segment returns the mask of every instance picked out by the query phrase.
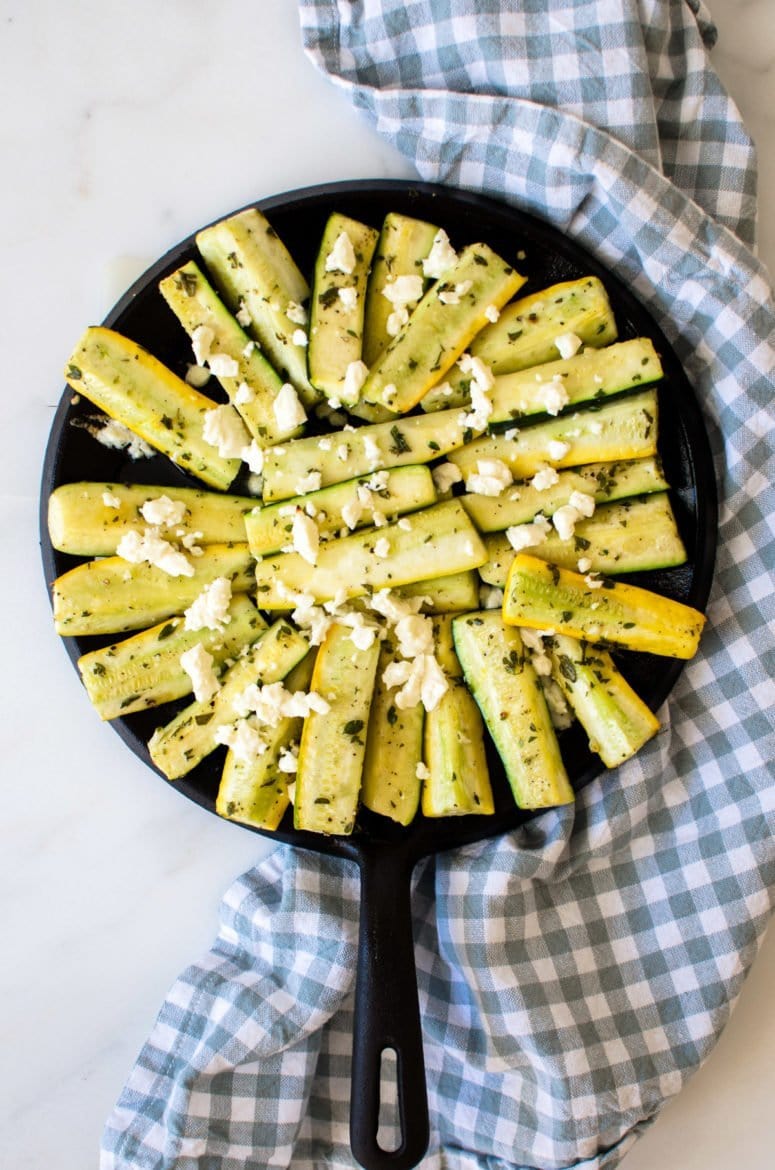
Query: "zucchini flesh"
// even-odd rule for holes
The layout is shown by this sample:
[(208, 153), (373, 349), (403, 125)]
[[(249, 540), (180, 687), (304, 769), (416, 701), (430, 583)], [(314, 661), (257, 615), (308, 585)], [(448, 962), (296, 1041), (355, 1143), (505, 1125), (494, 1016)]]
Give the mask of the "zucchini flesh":
[[(610, 402), (598, 408), (581, 409), (548, 421), (520, 428), (514, 437), (508, 439), (505, 434), (492, 435), (475, 440), (449, 454), (449, 461), (457, 465), (465, 477), (475, 471), (478, 460), (497, 458), (506, 463), (515, 478), (528, 478), (548, 462), (559, 468), (577, 466), (593, 462), (608, 462), (642, 458), (656, 455), (657, 425), (657, 396), (655, 390), (647, 390), (633, 396)], [(549, 443), (554, 440), (569, 444), (568, 451), (560, 459), (550, 459)]]
[(294, 307), (307, 302), (310, 287), (284, 244), (265, 216), (254, 207), (204, 229), (196, 235), (197, 245), (210, 273), (229, 308), (236, 313), (242, 306), (251, 319), (249, 331), (280, 376), (294, 385), (305, 405), (311, 405), (321, 397), (308, 380), (306, 347), (293, 340), (301, 324), (287, 315), (289, 308), (296, 317)]
[(660, 461), (656, 456), (636, 460), (606, 463), (598, 462), (559, 472), (557, 483), (548, 489), (540, 490), (527, 481), (518, 482), (497, 497), (468, 493), (458, 497), (478, 529), (482, 533), (503, 531), (512, 526), (531, 522), (540, 511), (547, 516), (568, 502), (572, 493), (576, 491), (593, 496), (597, 504), (649, 493), (665, 491), (669, 486), (664, 476)]
[(264, 480), (263, 499), (267, 503), (285, 499), (300, 494), (299, 485), (311, 473), (319, 473), (321, 488), (382, 469), (387, 469), (414, 464), (426, 464), (460, 447), (470, 435), (461, 424), (461, 411), (454, 410), (437, 413), (431, 416), (417, 415), (389, 422), (371, 424), (354, 430), (334, 432), (324, 436), (309, 436), (292, 440), (277, 448), (267, 449), (263, 472)]
[(425, 816), (432, 817), (472, 814), (490, 815), (495, 811), (484, 743), (484, 728), (477, 704), (465, 684), (453, 642), (451, 617), (434, 619), (434, 628), (436, 656), (450, 685), (435, 707), (426, 713), (424, 743), (427, 772), (422, 789), (422, 810)]
[(427, 614), (441, 615), (446, 613), (465, 612), (477, 607), (479, 594), (479, 580), (477, 574), (473, 569), (462, 572), (441, 576), (400, 587), (396, 592), (403, 597), (423, 597), (422, 611)]
[(218, 746), (216, 730), (236, 721), (234, 703), (250, 684), (264, 685), (281, 681), (305, 655), (309, 649), (306, 639), (285, 620), (278, 620), (264, 632), (224, 674), (219, 690), (206, 702), (194, 701), (164, 726), (157, 728), (148, 744), (151, 760), (168, 779), (174, 780), (188, 773)]
[[(309, 379), (327, 398), (346, 403), (358, 401), (359, 389), (351, 390), (347, 383), (348, 366), (362, 359), (366, 287), (371, 261), (379, 236), (375, 229), (335, 212), (326, 224), (316, 262), (311, 300), (308, 357)], [(354, 265), (351, 272), (328, 270), (331, 255), (341, 234), (346, 236), (354, 254)], [(339, 290), (351, 290), (352, 303), (343, 301)]]
[(419, 807), (421, 784), (417, 769), (422, 760), (425, 711), (422, 703), (405, 709), (396, 708), (395, 691), (384, 684), (383, 675), (388, 665), (396, 659), (397, 652), (391, 643), (382, 642), (368, 724), (368, 733), (362, 783), (361, 802), (364, 806), (403, 825), (411, 823)]
[(203, 417), (218, 404), (191, 387), (135, 342), (105, 327), (90, 327), (83, 334), (69, 360), (65, 375), (69, 386), (166, 455), (177, 465), (217, 489), (227, 490), (240, 468), (241, 459), (222, 457), (203, 437)]
[[(388, 330), (388, 321), (395, 308), (384, 292), (390, 282), (403, 275), (423, 276), (422, 262), (431, 250), (438, 227), (426, 222), (396, 213), (388, 213), (384, 219), (372, 266), (367, 289), (363, 341), (363, 359), (367, 366), (373, 366), (393, 337)], [(415, 305), (406, 305), (410, 312)]]
[[(382, 405), (399, 414), (406, 412), (419, 402), (431, 386), (443, 377), (461, 355), (478, 331), (488, 323), (487, 309), (493, 304), (499, 310), (522, 285), (525, 279), (483, 243), (466, 247), (443, 280), (434, 283), (414, 310), (407, 324), (386, 349), (370, 372), (362, 389), (362, 400)], [(444, 303), (451, 296), (455, 303)]]
[(350, 628), (334, 623), (318, 651), (311, 687), (328, 702), (330, 709), (326, 714), (311, 712), (304, 722), (299, 751), (294, 807), (294, 826), (299, 829), (328, 834), (350, 835), (354, 826), (362, 778), (368, 722), (380, 649), (377, 639), (368, 650), (359, 650), (353, 645)]
[(604, 398), (657, 381), (663, 376), (661, 363), (650, 338), (637, 338), (600, 349), (591, 349), (569, 359), (553, 361), (542, 366), (506, 375), (497, 376), (489, 396), (493, 407), (489, 424), (519, 420), (524, 417), (544, 412), (546, 408), (544, 396), (547, 384), (556, 378), (567, 396), (569, 406)]
[(361, 596), (373, 589), (391, 588), (475, 568), (487, 561), (485, 547), (462, 507), (454, 500), (415, 512), (409, 532), (394, 523), (320, 544), (316, 565), (311, 565), (298, 553), (272, 555), (257, 563), (255, 573), (260, 607), (272, 610), (294, 608), (288, 599), (288, 591), (310, 595), (318, 601), (328, 601), (338, 596), (349, 598)]
[(203, 548), (202, 555), (192, 559), (194, 574), (189, 577), (173, 577), (155, 566), (145, 563), (133, 564), (117, 556), (85, 562), (57, 578), (52, 588), (55, 629), (62, 636), (83, 636), (115, 633), (145, 628), (178, 614), (191, 605), (204, 587), (218, 577), (229, 577), (233, 592), (245, 592), (253, 587), (252, 560), (247, 543), (230, 545), (213, 544)]
[(129, 531), (142, 529), (146, 524), (140, 510), (145, 503), (163, 496), (186, 505), (186, 514), (181, 526), (172, 525), (174, 534), (183, 528), (189, 533), (196, 534), (196, 543), (200, 545), (245, 541), (245, 516), (256, 506), (253, 498), (178, 487), (118, 484), (104, 482), (78, 482), (60, 485), (50, 496), (48, 506), (48, 531), (54, 549), (74, 555), (95, 557), (114, 555), (121, 539)]
[[(632, 499), (601, 505), (590, 518), (581, 519), (576, 523), (574, 537), (564, 540), (552, 530), (541, 543), (529, 549), (531, 555), (568, 569), (575, 569), (581, 557), (589, 561), (586, 573), (626, 573), (672, 567), (686, 563), (686, 550), (680, 537), (667, 493), (663, 492), (639, 499)], [(504, 534), (485, 537), (489, 560), (480, 570), (480, 576), (487, 583), (504, 589), (515, 551)]]
[[(216, 812), (222, 817), (258, 828), (272, 831), (276, 829), (290, 803), (289, 782), (293, 777), (279, 767), (282, 751), (299, 741), (303, 720), (295, 717), (283, 717), (275, 728), (267, 729), (263, 735), (269, 746), (266, 751), (247, 762), (228, 748), (216, 800)], [(310, 684), (316, 653), (313, 649), (292, 669), (283, 684), (288, 691), (306, 691)]]
[(90, 700), (102, 719), (108, 720), (176, 700), (192, 692), (192, 680), (180, 664), (180, 656), (198, 643), (213, 657), (216, 665), (221, 666), (226, 659), (236, 657), (244, 645), (252, 643), (266, 627), (266, 623), (245, 594), (236, 594), (229, 605), (229, 621), (224, 630), (202, 629), (194, 631), (185, 629), (184, 617), (177, 616), (119, 642), (83, 655), (78, 661), (78, 668)]
[(557, 738), (540, 684), (518, 632), (505, 626), (498, 611), (484, 611), (458, 617), (452, 622), (455, 646), (469, 689), (477, 703), (500, 756), (517, 805), (524, 809), (544, 808), (573, 802), (574, 796), (561, 756)]
[[(470, 345), (470, 353), (485, 363), (495, 376), (512, 373), (561, 358), (556, 343), (557, 336), (573, 332), (587, 347), (604, 347), (617, 339), (617, 327), (607, 294), (600, 280), (592, 276), (560, 283), (515, 301), (503, 308), (497, 321), (484, 327)], [(432, 388), (422, 400), (422, 409), (433, 410), (468, 402), (469, 377), (453, 369), (447, 381), (452, 393), (451, 397), (438, 387)]]
[(364, 476), (289, 499), (283, 502), (254, 508), (245, 516), (244, 525), (251, 551), (256, 557), (280, 551), (289, 542), (294, 508), (311, 506), (320, 537), (329, 537), (348, 527), (342, 514), (355, 507), (355, 528), (373, 525), (374, 509), (390, 518), (428, 506), (436, 501), (436, 493), (430, 472), (425, 466), (407, 466), (389, 471), (384, 486), (371, 494), (359, 515), (359, 490), (369, 483), (370, 476)]
[(577, 718), (588, 735), (591, 749), (599, 755), (608, 768), (616, 767), (635, 754), (659, 729), (659, 720), (635, 692), (615, 665), (607, 652), (561, 634), (547, 640), (555, 679), (560, 686)]
[(550, 630), (584, 641), (610, 644), (681, 659), (691, 658), (697, 650), (701, 633), (706, 620), (703, 614), (689, 606), (628, 583), (605, 580), (602, 587), (592, 588), (581, 574), (550, 564), (532, 556), (518, 554), (512, 563), (507, 582), (503, 607), (503, 620), (511, 625)]
[[(159, 283), (159, 288), (166, 301), (190, 337), (194, 337), (196, 329), (203, 325), (213, 331), (212, 352), (225, 355), (237, 362), (237, 372), (232, 376), (216, 375), (230, 401), (242, 418), (253, 439), (262, 447), (284, 440), (299, 432), (299, 426), (285, 427), (279, 425), (274, 412), (274, 403), (283, 385), (282, 380), (257, 347), (249, 345), (250, 337), (222, 302), (195, 262), (191, 261)], [(251, 398), (239, 391), (246, 386)]]

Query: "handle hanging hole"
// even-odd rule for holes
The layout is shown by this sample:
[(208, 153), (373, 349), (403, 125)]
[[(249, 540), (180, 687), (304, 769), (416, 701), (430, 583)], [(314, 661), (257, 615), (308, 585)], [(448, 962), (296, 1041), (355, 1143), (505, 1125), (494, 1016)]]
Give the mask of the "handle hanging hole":
[(402, 1143), (402, 1137), (398, 1096), (397, 1067), (397, 1053), (393, 1047), (385, 1047), (380, 1054), (380, 1087), (377, 1144), (384, 1153), (391, 1153), (399, 1149)]

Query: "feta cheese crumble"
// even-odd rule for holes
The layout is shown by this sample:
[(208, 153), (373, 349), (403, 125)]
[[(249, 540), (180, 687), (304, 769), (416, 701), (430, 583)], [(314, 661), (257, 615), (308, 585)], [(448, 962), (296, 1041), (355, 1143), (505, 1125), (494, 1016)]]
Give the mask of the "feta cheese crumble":
[(147, 501), (140, 508), (141, 515), (148, 524), (157, 527), (170, 527), (182, 524), (187, 510), (184, 502), (174, 501), (166, 495), (161, 496)]
[(203, 437), (206, 442), (216, 448), (222, 458), (243, 458), (243, 452), (250, 442), (250, 436), (239, 414), (231, 405), (223, 404), (206, 411), (203, 420)]
[(125, 534), (119, 542), (116, 551), (117, 555), (128, 562), (136, 564), (146, 562), (173, 576), (194, 576), (194, 567), (184, 554), (172, 544), (161, 536), (157, 529), (147, 527), (142, 534), (134, 530)]
[(184, 629), (191, 631), (206, 629), (223, 631), (231, 620), (229, 609), (232, 594), (230, 579), (220, 576), (205, 586), (189, 608), (184, 613)]
[(126, 449), (130, 457), (134, 460), (145, 457), (152, 457), (156, 453), (151, 446), (127, 427), (113, 419), (107, 419), (103, 424), (86, 427), (90, 433), (101, 445), (113, 449)]
[(455, 483), (462, 482), (463, 478), (462, 472), (456, 464), (449, 462), (445, 462), (432, 469), (432, 476), (434, 484), (438, 492), (442, 494), (448, 492)]
[(273, 402), (273, 412), (279, 429), (284, 432), (290, 432), (303, 425), (307, 420), (306, 412), (293, 385), (289, 383), (283, 383)]
[(427, 256), (423, 261), (423, 273), (426, 278), (433, 279), (440, 279), (457, 261), (457, 253), (450, 243), (448, 234), (441, 228), (435, 235), (432, 246)]
[(357, 360), (349, 363), (346, 370), (342, 391), (344, 397), (348, 399), (356, 399), (368, 375), (368, 368), (362, 360)]
[(293, 346), (304, 347), (308, 345), (308, 337), (306, 332), (303, 328), (298, 328), (293, 332), (292, 339)]
[(572, 444), (559, 440), (554, 439), (549, 441), (547, 447), (547, 451), (550, 459), (554, 462), (558, 462), (564, 458), (570, 450)]
[(568, 359), (574, 356), (581, 348), (583, 344), (582, 340), (574, 332), (566, 332), (559, 335), (554, 339), (554, 343), (562, 359)]
[(387, 558), (390, 554), (390, 545), (389, 540), (385, 537), (381, 537), (374, 543), (374, 555), (380, 558)]
[(102, 492), (102, 499), (104, 506), (114, 509), (120, 508), (121, 502), (117, 496), (108, 491)]
[(316, 565), (319, 547), (319, 531), (316, 523), (299, 508), (295, 513), (292, 524), (292, 540), (293, 550), (297, 553), (309, 564)]
[(547, 490), (557, 484), (559, 480), (559, 475), (555, 468), (547, 467), (543, 467), (536, 472), (530, 481), (531, 486), (537, 491), (541, 492)]
[(555, 416), (569, 403), (569, 396), (560, 376), (556, 374), (551, 381), (542, 385), (538, 397), (539, 402), (549, 415)]
[(544, 541), (551, 527), (545, 516), (539, 514), (531, 523), (513, 526), (506, 529), (505, 534), (510, 545), (517, 553), (527, 548), (534, 547)]
[(343, 231), (338, 236), (331, 250), (326, 257), (325, 266), (325, 272), (339, 272), (350, 276), (355, 269), (356, 259), (352, 242), (347, 232)]
[(195, 699), (199, 702), (208, 702), (218, 690), (220, 685), (213, 669), (214, 660), (212, 655), (205, 650), (201, 643), (198, 643), (180, 655), (180, 664), (191, 680)]
[(300, 326), (305, 326), (308, 321), (308, 313), (306, 308), (300, 304), (294, 301), (289, 301), (286, 307), (285, 313), (288, 319), (293, 323)]
[(504, 490), (512, 484), (513, 480), (512, 474), (506, 463), (498, 459), (477, 460), (477, 471), (469, 474), (466, 483), (466, 491), (492, 497), (500, 496)]

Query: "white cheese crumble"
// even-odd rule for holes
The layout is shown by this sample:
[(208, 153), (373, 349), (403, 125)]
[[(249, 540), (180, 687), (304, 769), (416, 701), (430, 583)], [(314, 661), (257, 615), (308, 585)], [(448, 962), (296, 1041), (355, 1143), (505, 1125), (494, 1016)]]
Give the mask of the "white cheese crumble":
[(244, 381), (239, 384), (234, 397), (234, 403), (238, 406), (247, 404), (253, 401), (255, 397), (254, 392), (248, 384)]
[(581, 349), (583, 342), (574, 332), (566, 332), (559, 335), (554, 339), (554, 343), (562, 359), (567, 359), (571, 358)]
[(250, 437), (239, 414), (231, 405), (223, 404), (206, 411), (203, 420), (203, 437), (206, 442), (216, 448), (222, 458), (243, 458), (243, 452), (250, 442)]
[(581, 557), (577, 562), (577, 568), (580, 573), (585, 574), (591, 569), (592, 561), (589, 557)]
[(239, 363), (234, 359), (228, 355), (223, 353), (217, 353), (210, 356), (208, 363), (211, 372), (218, 378), (233, 378), (238, 376), (239, 372)]
[(479, 598), (481, 609), (501, 609), (504, 599), (504, 592), (501, 588), (483, 583), (479, 589)]
[(353, 272), (356, 264), (356, 258), (352, 242), (347, 232), (343, 231), (338, 236), (331, 250), (326, 257), (325, 266), (325, 272), (340, 272), (350, 276)]
[(505, 489), (513, 483), (512, 473), (506, 463), (498, 459), (477, 460), (477, 471), (469, 474), (466, 483), (466, 490), (470, 492), (492, 497), (500, 496)]
[(166, 495), (148, 500), (141, 506), (140, 511), (143, 518), (148, 524), (157, 527), (170, 527), (182, 524), (186, 513), (186, 504), (180, 501), (174, 501)]
[(589, 589), (598, 589), (603, 587), (603, 579), (599, 576), (590, 574), (584, 575), (584, 580)]
[(554, 439), (549, 441), (547, 447), (547, 451), (550, 459), (554, 462), (558, 462), (564, 458), (571, 448), (571, 443)]
[(547, 490), (557, 484), (559, 480), (559, 475), (555, 468), (549, 467), (543, 467), (537, 471), (530, 481), (531, 486), (537, 491), (541, 492)]
[(356, 360), (348, 364), (345, 374), (342, 393), (347, 399), (356, 399), (368, 375), (368, 368), (362, 360)]
[(322, 475), (320, 471), (312, 470), (305, 476), (298, 480), (295, 486), (295, 491), (296, 495), (302, 495), (319, 490), (322, 482)]
[(156, 529), (148, 528), (142, 533), (131, 531), (125, 534), (119, 542), (116, 551), (117, 555), (128, 562), (138, 564), (146, 562), (173, 576), (194, 576), (194, 567), (183, 553), (162, 537)]
[(560, 507), (553, 513), (552, 522), (558, 534), (562, 540), (568, 540), (572, 538), (574, 534), (576, 522), (581, 518), (579, 513), (573, 505), (568, 504)]
[(456, 464), (449, 462), (445, 462), (432, 469), (432, 476), (435, 487), (439, 493), (445, 493), (450, 490), (453, 485), (463, 480), (463, 476), (460, 469)]
[(268, 745), (256, 728), (252, 726), (245, 718), (234, 723), (219, 727), (215, 729), (214, 737), (217, 743), (228, 746), (236, 758), (242, 762), (249, 763), (257, 757), (268, 750)]
[(415, 771), (416, 778), (422, 781), (430, 779), (431, 774), (429, 769), (426, 764), (421, 761), (417, 763)]
[(382, 465), (382, 454), (378, 443), (372, 435), (365, 434), (363, 438), (363, 444), (364, 456), (369, 462), (370, 466), (370, 470), (376, 470)]
[[(251, 477), (255, 483), (256, 478), (261, 476), (263, 470), (264, 458), (264, 452), (255, 439), (241, 451), (241, 457), (247, 464), (252, 474)], [(255, 494), (261, 494), (263, 484), (255, 490)], [(249, 490), (254, 491), (253, 486)]]
[(356, 308), (357, 300), (357, 289), (352, 286), (347, 287), (340, 287), (338, 290), (338, 298), (343, 308), (349, 312)]
[(228, 612), (232, 594), (230, 578), (218, 577), (205, 586), (189, 608), (184, 613), (184, 629), (192, 631), (207, 629), (222, 631), (232, 619)]
[(211, 376), (211, 372), (207, 367), (194, 364), (188, 364), (185, 376), (186, 383), (197, 389), (203, 388), (207, 383)]
[(298, 744), (292, 744), (282, 750), (278, 757), (278, 770), (287, 774), (293, 774), (297, 772), (298, 768)]
[(341, 511), (341, 515), (344, 522), (348, 529), (352, 531), (356, 528), (363, 514), (363, 507), (359, 501), (355, 499), (342, 506)]
[(390, 554), (390, 544), (388, 538), (382, 537), (375, 542), (373, 551), (375, 555), (380, 558), (387, 558)]
[(402, 306), (393, 310), (389, 315), (386, 322), (386, 331), (390, 337), (396, 337), (409, 320), (409, 312), (406, 307)]
[(410, 520), (406, 517), (400, 517), (397, 522), (397, 527), (404, 531), (412, 531), (412, 524)]
[(308, 343), (308, 336), (305, 330), (300, 327), (293, 332), (292, 339), (292, 344), (299, 347), (305, 347)]
[(244, 300), (241, 298), (238, 309), (235, 315), (237, 322), (244, 328), (250, 326), (252, 318)]
[(495, 323), (499, 320), (500, 312), (496, 305), (490, 304), (484, 309), (485, 316), (490, 323)]
[(574, 490), (571, 494), (568, 502), (571, 507), (575, 508), (580, 515), (589, 518), (594, 514), (596, 505), (595, 497), (590, 494)]
[(315, 522), (301, 509), (297, 509), (292, 522), (292, 540), (293, 550), (297, 553), (309, 564), (316, 565), (319, 547), (319, 531)]
[(457, 262), (457, 253), (451, 245), (447, 233), (441, 228), (434, 238), (432, 246), (428, 255), (423, 261), (423, 273), (426, 278), (433, 279), (439, 279)]
[(422, 654), (411, 660), (406, 659), (389, 663), (382, 675), (384, 684), (390, 689), (399, 688), (395, 697), (395, 704), (398, 709), (407, 709), (415, 706), (421, 702), (426, 711), (434, 710), (450, 685), (433, 654)]
[(550, 525), (544, 516), (540, 515), (531, 523), (513, 526), (506, 529), (505, 534), (510, 545), (517, 552), (538, 545), (544, 541), (550, 529)]
[(418, 275), (401, 275), (387, 283), (382, 290), (382, 295), (386, 298), (396, 307), (404, 307), (415, 303), (420, 300), (423, 294), (423, 279)]
[(542, 385), (538, 398), (539, 402), (549, 415), (556, 416), (569, 401), (569, 396), (560, 376), (556, 374), (551, 381)]
[(303, 425), (307, 420), (306, 412), (293, 385), (289, 383), (283, 383), (273, 402), (273, 412), (279, 429), (284, 432), (290, 432)]
[(104, 424), (88, 428), (93, 437), (103, 446), (114, 449), (126, 449), (130, 457), (134, 460), (144, 457), (150, 457), (154, 455), (154, 449), (144, 440), (121, 423), (113, 419), (107, 419)]
[(286, 307), (285, 313), (288, 319), (293, 323), (300, 326), (305, 326), (308, 321), (308, 313), (306, 308), (300, 304), (294, 301), (289, 301)]
[(210, 356), (211, 347), (215, 337), (213, 329), (206, 325), (199, 325), (193, 331), (191, 337), (192, 347), (196, 364), (201, 367), (207, 363)]
[(195, 699), (199, 702), (208, 702), (219, 689), (219, 683), (213, 668), (214, 659), (212, 655), (206, 651), (201, 643), (198, 643), (180, 655), (180, 664), (191, 680)]
[(121, 504), (121, 500), (115, 495), (108, 491), (102, 492), (102, 499), (104, 506), (114, 509), (120, 508)]
[(470, 279), (457, 284), (452, 288), (446, 288), (439, 291), (438, 296), (439, 301), (446, 305), (455, 305), (459, 304), (462, 298), (471, 288), (473, 283)]

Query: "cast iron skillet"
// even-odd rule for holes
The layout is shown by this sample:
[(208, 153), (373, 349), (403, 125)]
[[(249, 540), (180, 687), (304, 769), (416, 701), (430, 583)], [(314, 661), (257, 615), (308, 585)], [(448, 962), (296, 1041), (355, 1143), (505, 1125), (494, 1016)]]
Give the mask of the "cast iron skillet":
[[(428, 1147), (429, 1127), (410, 909), (410, 875), (419, 858), (509, 831), (535, 816), (515, 808), (497, 754), (489, 755), (496, 807), (494, 816), (427, 820), (420, 814), (407, 829), (363, 810), (351, 837), (326, 837), (295, 830), (288, 814), (273, 837), (278, 840), (357, 862), (362, 880), (352, 1068), (351, 1141), (354, 1156), (369, 1170), (399, 1170), (416, 1165)], [(672, 500), (688, 555), (688, 564), (674, 570), (637, 574), (640, 584), (702, 609), (708, 597), (713, 572), (717, 519), (714, 471), (704, 425), (691, 386), (664, 335), (633, 295), (579, 246), (539, 220), (487, 198), (431, 185), (398, 181), (358, 181), (308, 188), (259, 202), (303, 270), (309, 275), (327, 215), (335, 210), (379, 227), (388, 210), (418, 216), (444, 227), (455, 246), (483, 240), (530, 276), (519, 296), (557, 282), (594, 273), (603, 279), (615, 310), (621, 339), (640, 335), (651, 336), (662, 359), (666, 376), (659, 390), (660, 450), (672, 491)], [(99, 412), (84, 400), (74, 404), (66, 389), (54, 420), (42, 476), (41, 537), (45, 573), (49, 582), (78, 561), (51, 549), (45, 522), (48, 495), (58, 484), (83, 479), (178, 485), (195, 483), (162, 455), (133, 462), (122, 453), (101, 447), (79, 423)], [(187, 338), (156, 288), (159, 280), (197, 254), (193, 236), (178, 244), (139, 279), (109, 314), (104, 323), (133, 338), (182, 375), (191, 352)], [(681, 662), (624, 652), (618, 662), (637, 691), (655, 710), (668, 695), (681, 670)], [(395, 1051), (401, 1139), (397, 1149), (385, 1150), (377, 1143), (381, 1057), (389, 1048)], [(153, 767), (145, 744), (155, 728), (183, 703), (114, 720), (113, 726), (140, 760)], [(603, 770), (577, 726), (561, 735), (562, 752), (574, 787), (579, 790)], [(186, 796), (213, 813), (224, 749), (220, 749), (175, 786)], [(70, 638), (65, 642), (72, 660), (112, 638)], [(231, 491), (246, 490), (244, 481), (237, 480)]]

